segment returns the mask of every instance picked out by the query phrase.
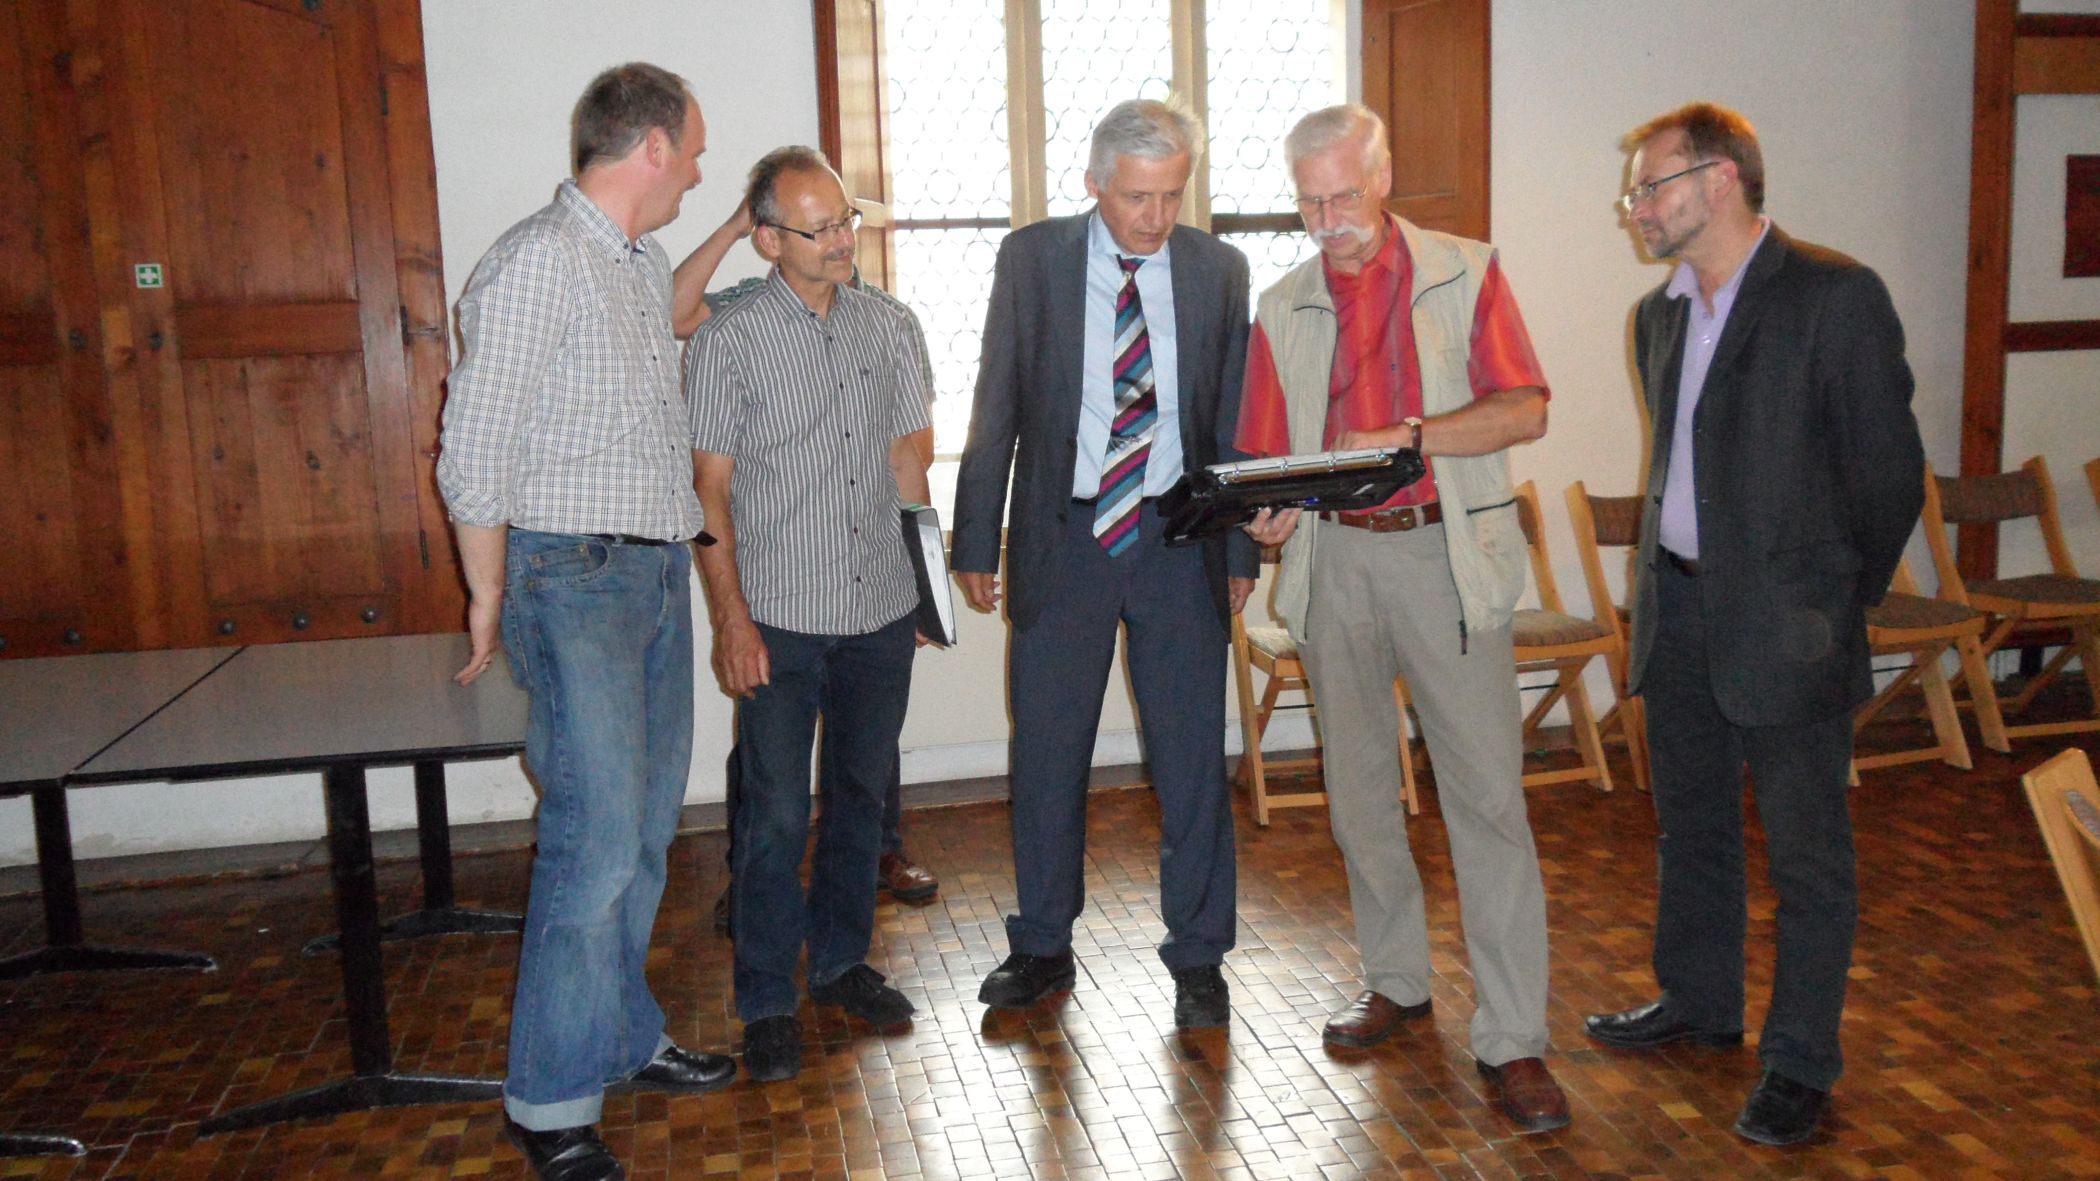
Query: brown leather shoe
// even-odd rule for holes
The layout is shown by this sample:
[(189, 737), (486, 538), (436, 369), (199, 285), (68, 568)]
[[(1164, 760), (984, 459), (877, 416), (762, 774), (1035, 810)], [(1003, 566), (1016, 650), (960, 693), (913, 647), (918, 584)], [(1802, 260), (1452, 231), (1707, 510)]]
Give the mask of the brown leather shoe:
[(878, 868), (878, 886), (900, 901), (917, 902), (928, 900), (935, 896), (939, 888), (939, 881), (933, 873), (914, 863), (900, 853), (884, 852), (880, 858)]
[(1520, 1134), (1543, 1132), (1567, 1126), (1572, 1121), (1565, 1096), (1541, 1058), (1522, 1058), (1498, 1065), (1475, 1061), (1479, 1071), (1489, 1084), (1489, 1094), (1494, 1106), (1517, 1125)]
[(1326, 1024), (1322, 1038), (1327, 1044), (1360, 1049), (1375, 1045), (1391, 1036), (1404, 1021), (1426, 1016), (1432, 1009), (1428, 998), (1418, 1004), (1402, 1005), (1374, 991), (1366, 990)]

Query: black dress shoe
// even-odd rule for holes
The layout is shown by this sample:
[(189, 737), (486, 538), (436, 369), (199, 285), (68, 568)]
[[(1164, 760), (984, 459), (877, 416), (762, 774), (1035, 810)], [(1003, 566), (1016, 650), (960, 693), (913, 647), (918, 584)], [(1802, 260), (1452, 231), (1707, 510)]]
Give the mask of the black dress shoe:
[(720, 1089), (734, 1081), (737, 1067), (734, 1059), (724, 1055), (693, 1051), (672, 1044), (626, 1081), (630, 1089), (647, 1089), (679, 1093), (705, 1093)]
[(978, 998), (981, 1003), (996, 1008), (1022, 1008), (1032, 1005), (1057, 992), (1070, 989), (1076, 981), (1076, 966), (1071, 950), (1067, 949), (1055, 955), (1039, 956), (1016, 952), (1010, 955), (983, 981)]
[(745, 1031), (744, 1064), (746, 1072), (754, 1082), (769, 1082), (793, 1078), (799, 1073), (803, 1045), (799, 1021), (791, 1015), (780, 1015), (760, 1019), (747, 1025)]
[(1212, 1028), (1227, 1025), (1230, 1014), (1229, 989), (1218, 965), (1212, 964), (1170, 970), (1176, 985), (1175, 1024), (1178, 1029)]
[(505, 1116), (506, 1135), (526, 1158), (536, 1176), (543, 1181), (622, 1181), (626, 1176), (624, 1169), (599, 1137), (594, 1126), (584, 1126), (544, 1131), (526, 1129)]
[(1591, 1039), (1607, 1045), (1635, 1049), (1648, 1049), (1682, 1041), (1713, 1047), (1740, 1046), (1743, 1039), (1742, 1031), (1719, 1031), (1703, 1029), (1682, 1018), (1665, 998), (1635, 1008), (1614, 1013), (1586, 1017), (1586, 1032)]
[(882, 973), (863, 963), (855, 965), (831, 983), (810, 987), (811, 1000), (820, 1005), (842, 1007), (850, 1014), (884, 1031), (909, 1025), (915, 1011), (913, 1004), (898, 990), (887, 985)]
[(1828, 1103), (1828, 1092), (1812, 1088), (1767, 1069), (1748, 1099), (1735, 1125), (1735, 1131), (1748, 1140), (1769, 1146), (1787, 1146), (1805, 1142), (1814, 1136)]

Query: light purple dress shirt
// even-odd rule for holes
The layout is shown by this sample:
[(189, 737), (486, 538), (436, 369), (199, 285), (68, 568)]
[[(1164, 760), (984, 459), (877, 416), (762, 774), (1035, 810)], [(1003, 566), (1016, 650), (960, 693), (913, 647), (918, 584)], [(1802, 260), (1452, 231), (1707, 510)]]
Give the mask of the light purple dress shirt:
[(1694, 477), (1694, 418), (1708, 371), (1748, 266), (1769, 233), (1770, 219), (1760, 218), (1764, 228), (1741, 265), (1715, 293), (1710, 310), (1699, 293), (1696, 273), (1689, 263), (1679, 263), (1665, 293), (1671, 298), (1690, 297), (1675, 415), (1659, 525), (1660, 546), (1684, 558), (1697, 561), (1699, 552), (1696, 485)]

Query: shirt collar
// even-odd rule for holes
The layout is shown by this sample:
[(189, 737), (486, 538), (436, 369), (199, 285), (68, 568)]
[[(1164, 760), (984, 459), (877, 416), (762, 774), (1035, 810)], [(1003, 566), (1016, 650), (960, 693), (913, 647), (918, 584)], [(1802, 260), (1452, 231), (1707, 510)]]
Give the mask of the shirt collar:
[(1090, 256), (1115, 258), (1134, 258), (1171, 264), (1171, 234), (1158, 251), (1148, 255), (1130, 255), (1121, 249), (1096, 208), (1088, 217), (1088, 249)]
[[(1732, 304), (1750, 264), (1770, 232), (1771, 222), (1769, 217), (1760, 215), (1760, 233), (1749, 251), (1726, 283), (1716, 290), (1712, 303), (1714, 314), (1720, 314)], [(1697, 297), (1699, 290), (1696, 273), (1689, 262), (1679, 261), (1664, 292), (1668, 298)]]
[(617, 254), (646, 255), (650, 238), (645, 234), (631, 244), (622, 229), (581, 190), (574, 178), (566, 178), (560, 184), (556, 200), (581, 222), (591, 238)]

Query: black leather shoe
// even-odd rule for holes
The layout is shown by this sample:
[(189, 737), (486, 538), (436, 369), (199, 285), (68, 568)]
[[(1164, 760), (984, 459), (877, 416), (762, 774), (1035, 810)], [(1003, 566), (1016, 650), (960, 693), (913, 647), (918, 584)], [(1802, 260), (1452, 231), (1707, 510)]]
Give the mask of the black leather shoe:
[(819, 1005), (843, 1007), (848, 1013), (865, 1021), (882, 1031), (908, 1025), (916, 1009), (900, 991), (887, 985), (883, 974), (864, 963), (855, 965), (830, 983), (810, 988), (811, 999)]
[(1787, 1146), (1805, 1142), (1814, 1136), (1828, 1103), (1828, 1092), (1812, 1088), (1767, 1069), (1748, 1099), (1735, 1125), (1735, 1131), (1748, 1140), (1769, 1146)]
[(979, 1002), (995, 1008), (1022, 1008), (1032, 1005), (1057, 992), (1069, 990), (1076, 982), (1076, 966), (1071, 950), (1067, 949), (1053, 956), (1039, 956), (1016, 952), (1010, 955), (983, 982), (978, 996)]
[(626, 1081), (630, 1088), (697, 1094), (718, 1090), (734, 1081), (737, 1069), (735, 1060), (725, 1055), (693, 1051), (672, 1044)]
[(1171, 970), (1176, 985), (1175, 1024), (1178, 1029), (1212, 1028), (1227, 1025), (1230, 1014), (1229, 989), (1218, 965), (1212, 964)]
[(594, 1126), (584, 1126), (544, 1131), (526, 1129), (505, 1116), (505, 1133), (525, 1157), (537, 1177), (544, 1181), (622, 1181), (626, 1176), (624, 1169), (599, 1137)]
[(747, 1025), (745, 1032), (744, 1061), (745, 1071), (754, 1082), (769, 1082), (794, 1078), (799, 1072), (801, 1064), (802, 1038), (798, 1020), (789, 1014), (760, 1019)]
[(1665, 998), (1620, 1012), (1588, 1016), (1585, 1022), (1587, 1034), (1591, 1039), (1607, 1045), (1633, 1049), (1649, 1049), (1683, 1041), (1714, 1047), (1739, 1046), (1743, 1040), (1742, 1031), (1719, 1031), (1703, 1029), (1682, 1018)]

